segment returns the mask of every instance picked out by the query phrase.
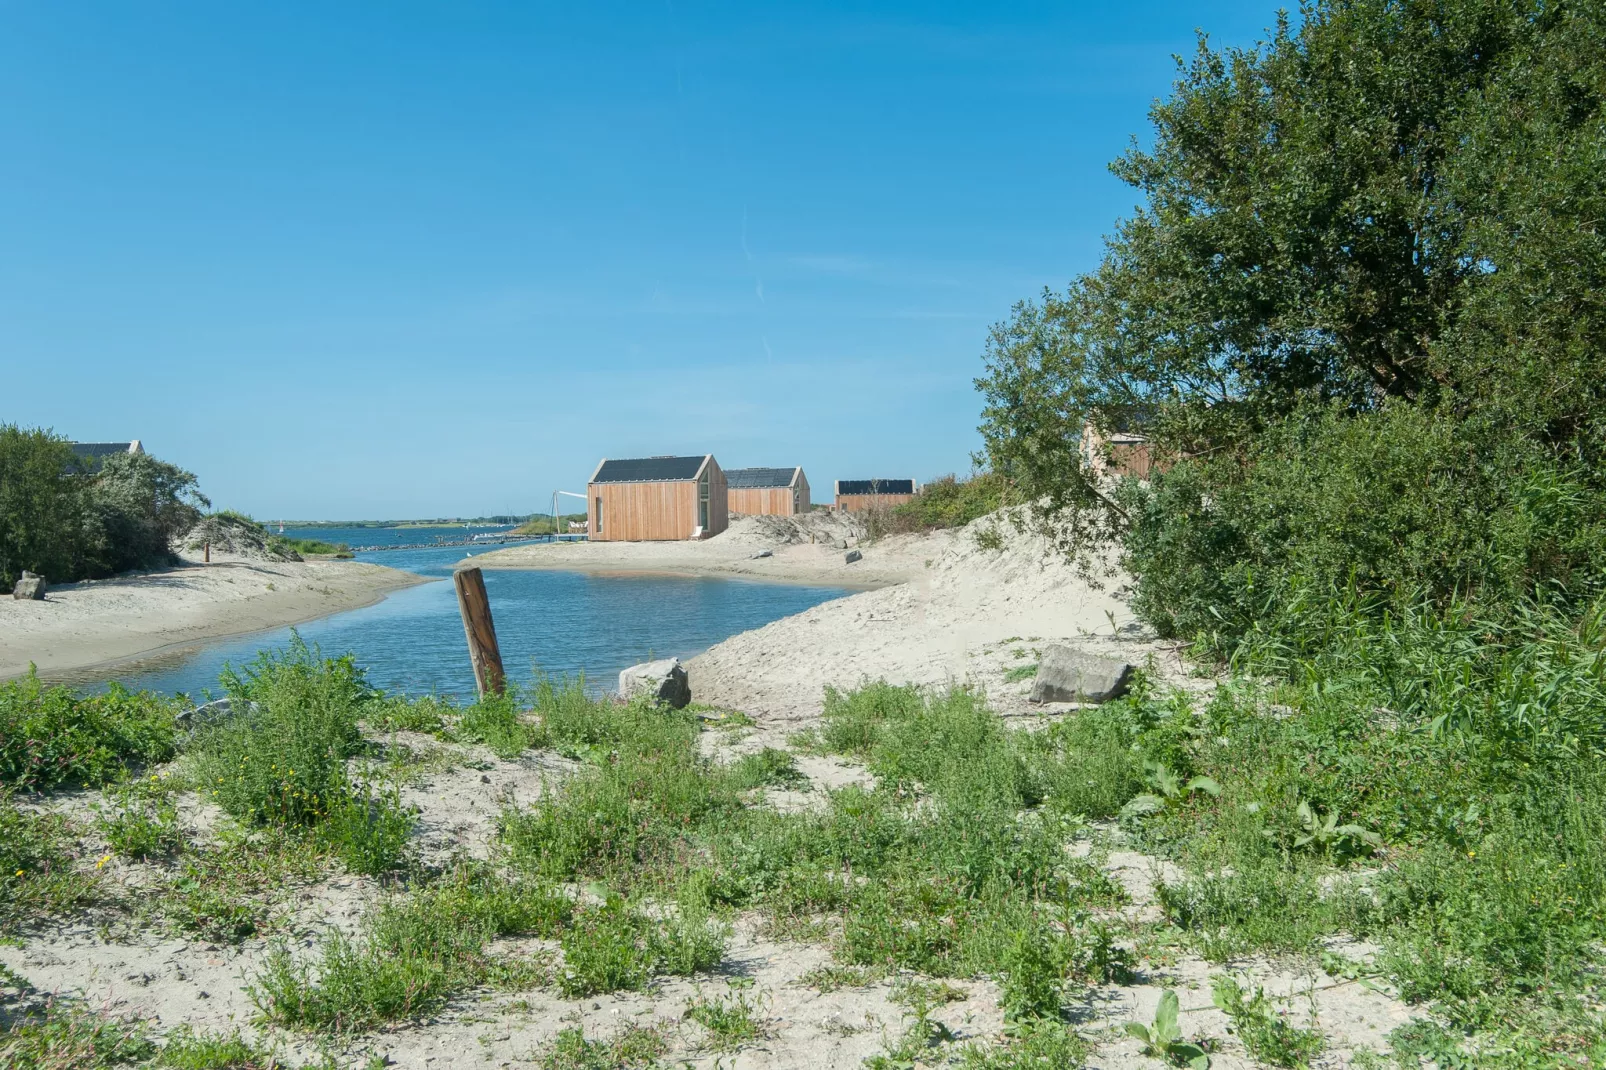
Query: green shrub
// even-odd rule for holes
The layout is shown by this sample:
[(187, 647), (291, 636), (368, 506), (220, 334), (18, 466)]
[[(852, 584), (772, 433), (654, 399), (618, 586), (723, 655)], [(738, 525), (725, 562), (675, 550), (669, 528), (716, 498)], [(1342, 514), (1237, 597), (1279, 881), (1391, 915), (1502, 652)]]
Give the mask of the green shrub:
[(399, 866), (416, 823), (415, 815), (402, 807), (396, 789), (377, 792), (370, 786), (364, 785), (343, 796), (332, 804), (320, 830), (340, 855), (349, 871), (375, 876), (391, 871)]
[(96, 825), (114, 852), (125, 857), (138, 859), (174, 853), (182, 849), (184, 843), (182, 830), (179, 825), (176, 805), (171, 799), (159, 796), (144, 796), (132, 793), (124, 796), (115, 808), (98, 814)]
[(974, 520), (1005, 507), (1016, 500), (1008, 481), (997, 473), (981, 472), (961, 481), (951, 474), (925, 483), (911, 500), (893, 507), (885, 516), (875, 518), (890, 532), (911, 532), (962, 527)]
[(197, 785), (233, 816), (252, 824), (316, 825), (351, 794), (344, 763), (363, 746), (357, 723), (370, 693), (351, 658), (323, 659), (297, 638), (285, 653), (264, 652), (241, 672), (226, 670), (224, 679), (237, 715), (198, 733), (194, 746)]
[(466, 741), (484, 743), (503, 759), (514, 757), (541, 738), (538, 726), (526, 720), (520, 709), (517, 689), (510, 685), (504, 694), (483, 696), (476, 702), (462, 709), (457, 727), (457, 737)]
[(175, 704), (148, 692), (131, 692), (114, 683), (101, 695), (81, 695), (66, 687), (45, 687), (31, 671), (28, 676), (0, 685), (0, 788), (39, 790), (66, 784), (101, 785), (120, 778), (132, 767), (165, 761), (175, 754)]
[(1424, 597), (1442, 609), (1454, 598), (1474, 599), (1488, 615), (1509, 611), (1531, 596), (1588, 596), (1606, 572), (1606, 495), (1580, 471), (1555, 462), (1545, 451), (1499, 429), (1487, 429), (1403, 405), (1356, 417), (1329, 410), (1291, 417), (1258, 436), (1246, 453), (1180, 463), (1145, 487), (1128, 480), (1122, 497), (1133, 522), (1124, 542), (1127, 565), (1136, 578), (1133, 608), (1164, 635), (1212, 637), (1218, 651), (1307, 591), (1352, 590), (1362, 598)]

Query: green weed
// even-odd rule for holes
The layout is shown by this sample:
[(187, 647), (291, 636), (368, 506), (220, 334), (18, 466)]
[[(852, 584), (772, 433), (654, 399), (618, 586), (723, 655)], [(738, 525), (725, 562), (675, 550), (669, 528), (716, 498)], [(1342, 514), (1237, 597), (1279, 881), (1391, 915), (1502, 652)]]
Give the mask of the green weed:
[(1153, 1022), (1149, 1025), (1133, 1022), (1125, 1023), (1124, 1028), (1128, 1034), (1138, 1039), (1143, 1044), (1143, 1054), (1153, 1058), (1161, 1059), (1173, 1065), (1187, 1067), (1191, 1070), (1206, 1070), (1210, 1062), (1208, 1054), (1197, 1044), (1186, 1041), (1178, 1022), (1179, 1001), (1175, 992), (1167, 988), (1163, 993)]
[(570, 901), (544, 884), (503, 880), (482, 866), (456, 870), (436, 883), (385, 902), (368, 920), (355, 938), (336, 932), (325, 938), (314, 960), (298, 961), (286, 947), (277, 947), (249, 988), (252, 998), (266, 1019), (277, 1024), (337, 1033), (366, 1030), (384, 1022), (431, 1013), (455, 992), (507, 975), (504, 967), (486, 954), (486, 946), (494, 937), (516, 935), (553, 936), (569, 917)]
[(31, 671), (27, 677), (0, 684), (0, 789), (40, 790), (66, 784), (99, 785), (118, 780), (131, 768), (146, 766), (172, 758), (176, 748), (175, 704), (148, 692), (131, 692), (114, 683), (103, 695), (80, 695), (67, 687), (45, 687)]
[(74, 864), (74, 839), (71, 824), (59, 815), (26, 811), (16, 806), (7, 792), (0, 792), (0, 934), (8, 933), (33, 920), (62, 913), (93, 898), (96, 882), (93, 875), (79, 871)]
[(702, 1026), (705, 1031), (704, 1048), (716, 1051), (733, 1051), (763, 1035), (763, 1025), (756, 1002), (744, 993), (739, 992), (724, 998), (706, 997), (700, 993), (689, 1002), (684, 1017)]
[(1305, 1068), (1324, 1049), (1324, 1040), (1318, 1032), (1293, 1026), (1275, 1012), (1263, 989), (1256, 987), (1249, 993), (1231, 976), (1223, 974), (1212, 978), (1212, 992), (1214, 1005), (1229, 1017), (1234, 1032), (1254, 1059), (1263, 1064), (1288, 1068)]
[(629, 1025), (606, 1041), (586, 1039), (580, 1025), (563, 1029), (541, 1061), (542, 1070), (642, 1070), (656, 1065), (657, 1059), (668, 1051), (668, 1043), (660, 1029)]

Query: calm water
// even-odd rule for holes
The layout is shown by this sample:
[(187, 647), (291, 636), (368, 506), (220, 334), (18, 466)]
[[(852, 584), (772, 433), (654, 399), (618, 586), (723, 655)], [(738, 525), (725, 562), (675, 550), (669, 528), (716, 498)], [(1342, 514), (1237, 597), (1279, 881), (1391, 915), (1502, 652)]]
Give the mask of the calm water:
[[(486, 571), (485, 580), (505, 665), (511, 680), (527, 681), (537, 669), (556, 674), (584, 673), (594, 684), (611, 688), (620, 669), (653, 656), (690, 656), (728, 637), (849, 593), (842, 589), (661, 576), (601, 576), (551, 571)], [(474, 686), (450, 573), (465, 551), (460, 546), (358, 552), (356, 558), (437, 578), (433, 582), (394, 593), (376, 605), (297, 626), (300, 636), (327, 654), (352, 653), (366, 669), (370, 683), (385, 690), (472, 696)], [(196, 696), (218, 691), (217, 676), (224, 663), (244, 664), (263, 648), (283, 647), (290, 639), (290, 629), (283, 628), (199, 646), (123, 667), (109, 676), (128, 686)], [(78, 686), (103, 685), (109, 677), (103, 673), (66, 678)]]

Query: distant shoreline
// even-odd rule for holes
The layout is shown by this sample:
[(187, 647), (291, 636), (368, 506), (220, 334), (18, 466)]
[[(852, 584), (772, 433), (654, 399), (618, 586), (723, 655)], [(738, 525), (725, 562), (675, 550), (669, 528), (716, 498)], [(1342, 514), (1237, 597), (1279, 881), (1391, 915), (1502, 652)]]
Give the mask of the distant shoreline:
[(42, 680), (107, 670), (184, 648), (259, 631), (300, 624), (375, 604), (395, 591), (435, 580), (395, 569), (353, 561), (272, 562), (234, 559), (205, 565), (190, 562), (174, 568), (55, 587), (44, 602), (0, 600), (0, 682), (26, 676), (32, 662)]

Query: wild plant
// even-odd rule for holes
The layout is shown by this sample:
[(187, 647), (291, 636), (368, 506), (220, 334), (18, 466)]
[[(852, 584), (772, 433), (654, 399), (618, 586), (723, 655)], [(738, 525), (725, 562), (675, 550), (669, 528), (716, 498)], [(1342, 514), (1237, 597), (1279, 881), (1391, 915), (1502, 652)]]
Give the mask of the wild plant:
[(79, 695), (68, 687), (43, 685), (32, 671), (25, 677), (0, 684), (0, 789), (41, 790), (65, 784), (101, 785), (118, 780), (134, 769), (170, 759), (176, 750), (176, 704), (148, 692), (130, 692), (114, 682), (103, 695)]
[(1222, 974), (1212, 978), (1212, 1001), (1231, 1021), (1233, 1031), (1254, 1059), (1261, 1063), (1283, 1068), (1306, 1068), (1325, 1046), (1321, 1034), (1314, 1030), (1295, 1027), (1275, 1011), (1263, 988), (1257, 986), (1248, 991), (1229, 975)]
[(669, 1045), (661, 1029), (628, 1024), (608, 1040), (587, 1039), (580, 1025), (562, 1029), (551, 1047), (542, 1058), (540, 1070), (644, 1070), (657, 1065), (658, 1058), (667, 1052)]
[(93, 874), (80, 871), (74, 864), (73, 826), (59, 814), (29, 812), (16, 806), (9, 792), (0, 789), (0, 934), (6, 934), (35, 919), (63, 912), (93, 898), (96, 880)]
[(1162, 994), (1153, 1022), (1148, 1026), (1135, 1022), (1124, 1023), (1124, 1030), (1143, 1044), (1143, 1054), (1153, 1058), (1161, 1059), (1173, 1065), (1187, 1067), (1191, 1070), (1207, 1070), (1210, 1063), (1210, 1057), (1201, 1046), (1185, 1040), (1179, 1022), (1179, 1001), (1175, 991), (1167, 989)]
[(741, 991), (722, 998), (705, 996), (700, 991), (688, 1004), (684, 1014), (685, 1018), (702, 1026), (705, 1032), (704, 1048), (716, 1051), (732, 1051), (763, 1036), (763, 1022), (758, 1001)]
[(1202, 775), (1192, 777), (1185, 782), (1173, 771), (1156, 760), (1144, 760), (1144, 780), (1150, 791), (1133, 797), (1122, 809), (1122, 817), (1136, 817), (1156, 813), (1179, 805), (1197, 792), (1217, 798), (1221, 792), (1220, 784), (1211, 777)]

